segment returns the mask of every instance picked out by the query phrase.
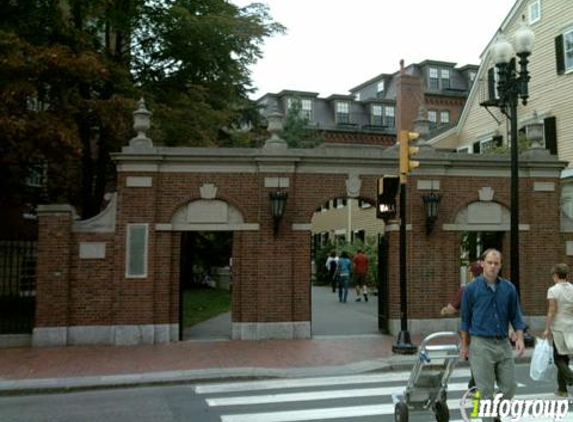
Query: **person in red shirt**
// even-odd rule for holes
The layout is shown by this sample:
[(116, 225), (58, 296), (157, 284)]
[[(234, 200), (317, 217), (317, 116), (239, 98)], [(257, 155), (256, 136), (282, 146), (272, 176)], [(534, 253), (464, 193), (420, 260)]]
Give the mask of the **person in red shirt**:
[(368, 259), (362, 250), (358, 250), (357, 254), (353, 257), (354, 276), (355, 288), (357, 297), (355, 301), (361, 301), (361, 292), (363, 296), (366, 303), (368, 301), (367, 278), (368, 272)]

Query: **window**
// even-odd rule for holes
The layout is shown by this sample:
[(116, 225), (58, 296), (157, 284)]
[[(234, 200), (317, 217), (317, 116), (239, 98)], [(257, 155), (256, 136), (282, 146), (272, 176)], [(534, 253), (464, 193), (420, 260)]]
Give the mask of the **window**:
[(482, 154), (494, 148), (501, 146), (503, 142), (502, 136), (493, 136), (493, 137), (481, 140), (473, 144), (473, 153), (478, 154)]
[(148, 231), (148, 224), (127, 224), (127, 231), (126, 262), (126, 277), (133, 278), (143, 278), (147, 277), (147, 253)]
[(434, 90), (438, 90), (439, 88), (438, 68), (429, 68), (429, 89)]
[(429, 128), (431, 130), (435, 130), (437, 127), (437, 111), (435, 110), (429, 110), (428, 113), (428, 119), (430, 123)]
[(371, 106), (371, 125), (378, 126), (383, 126), (383, 122), (382, 111), (383, 110), (382, 105), (376, 104), (375, 104)]
[(34, 187), (42, 187), (46, 185), (47, 179), (47, 174), (48, 166), (46, 160), (37, 158), (31, 161), (27, 166), (27, 173), (25, 182), (27, 186)]
[(555, 38), (556, 55), (557, 67), (557, 73), (562, 74), (567, 73), (573, 71), (573, 28), (570, 28), (562, 34)]
[(358, 240), (359, 240), (364, 243), (365, 239), (365, 230), (361, 229), (362, 230), (355, 230), (353, 233), (353, 241)]
[(379, 93), (384, 91), (385, 89), (385, 85), (383, 80), (377, 83), (377, 92)]
[(345, 198), (338, 198), (333, 201), (334, 208), (343, 208), (345, 205), (346, 207), (346, 202), (347, 202)]
[(336, 122), (339, 123), (350, 123), (350, 106), (349, 102), (337, 102), (336, 105)]
[(468, 77), (469, 75), (469, 78), (470, 84), (474, 82), (476, 78), (477, 75), (475, 71), (470, 71)]
[(440, 73), (441, 81), (441, 89), (447, 89), (451, 87), (450, 74), (450, 70), (448, 69), (441, 69)]
[(487, 102), (496, 106), (499, 98), (498, 91), (498, 87), (499, 75), (497, 67), (494, 66), (488, 69), (487, 84), (488, 82), (488, 98)]
[(287, 110), (294, 106), (295, 103), (298, 102), (300, 103), (300, 117), (309, 121), (312, 121), (313, 117), (312, 108), (312, 99), (307, 99), (287, 98)]
[(355, 94), (355, 99), (356, 101), (360, 101), (361, 100), (361, 96), (359, 92)]
[(308, 119), (310, 122), (312, 119), (312, 101), (309, 99), (304, 99), (301, 101), (302, 109), (302, 117)]
[(446, 125), (450, 123), (450, 112), (446, 110), (447, 111), (441, 111), (440, 114), (440, 122), (442, 125)]
[(384, 114), (385, 112), (384, 119), (384, 126), (385, 126), (389, 128), (394, 128), (395, 126), (395, 108), (392, 106), (386, 106), (385, 109)]
[(540, 20), (541, 16), (541, 9), (540, 0), (539, 0), (532, 2), (529, 6), (529, 24), (532, 24)]

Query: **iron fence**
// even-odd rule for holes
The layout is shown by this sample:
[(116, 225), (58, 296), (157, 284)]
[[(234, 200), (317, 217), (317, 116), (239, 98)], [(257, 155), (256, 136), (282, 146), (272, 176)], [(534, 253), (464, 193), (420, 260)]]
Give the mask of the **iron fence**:
[(12, 334), (31, 333), (34, 325), (36, 286), (37, 241), (24, 240), (0, 240), (0, 334)]

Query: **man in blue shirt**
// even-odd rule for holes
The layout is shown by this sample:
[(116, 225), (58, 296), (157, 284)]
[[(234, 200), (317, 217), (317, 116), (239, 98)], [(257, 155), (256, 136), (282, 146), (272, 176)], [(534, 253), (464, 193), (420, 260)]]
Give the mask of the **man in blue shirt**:
[[(515, 286), (509, 281), (499, 276), (502, 258), (500, 252), (494, 249), (487, 249), (480, 258), (483, 274), (476, 278), (474, 282), (467, 285), (463, 295), (461, 307), (461, 332), (462, 336), (461, 357), (465, 359), (468, 355), (477, 388), (480, 390), (482, 398), (488, 399), (493, 397), (494, 387), (496, 381), (504, 399), (511, 399), (515, 394), (517, 386), (515, 379), (515, 367), (512, 347), (508, 337), (508, 328), (510, 323), (517, 336), (515, 347), (516, 356), (520, 356), (524, 350), (523, 331), (525, 327)], [(501, 420), (494, 417), (494, 421)]]

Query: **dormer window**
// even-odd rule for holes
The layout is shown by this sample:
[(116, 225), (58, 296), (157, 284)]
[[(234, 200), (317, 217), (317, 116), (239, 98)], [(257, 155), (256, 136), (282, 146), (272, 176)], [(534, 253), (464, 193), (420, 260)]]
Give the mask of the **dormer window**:
[(385, 87), (384, 80), (382, 80), (377, 83), (377, 93), (380, 93), (384, 91), (385, 89)]
[(388, 127), (389, 128), (394, 128), (395, 126), (395, 108), (392, 106), (387, 106), (385, 107), (384, 118), (384, 126)]
[(341, 124), (350, 123), (350, 103), (346, 101), (339, 101), (337, 102), (336, 103), (336, 123)]
[(378, 104), (373, 104), (371, 107), (371, 125), (376, 126), (383, 126), (383, 109), (382, 105)]
[(451, 88), (451, 70), (446, 68), (441, 69), (434, 67), (430, 67), (428, 71), (428, 75), (429, 79), (428, 84), (430, 90), (434, 90), (447, 89)]
[(432, 90), (438, 90), (439, 88), (439, 84), (438, 69), (436, 68), (429, 68), (429, 88)]
[(312, 100), (308, 99), (288, 98), (287, 101), (287, 109), (290, 109), (296, 102), (300, 103), (300, 117), (309, 121), (313, 120)]
[(444, 89), (449, 89), (451, 86), (451, 81), (450, 76), (451, 78), (451, 73), (449, 69), (441, 69), (440, 73), (441, 79), (441, 88)]

